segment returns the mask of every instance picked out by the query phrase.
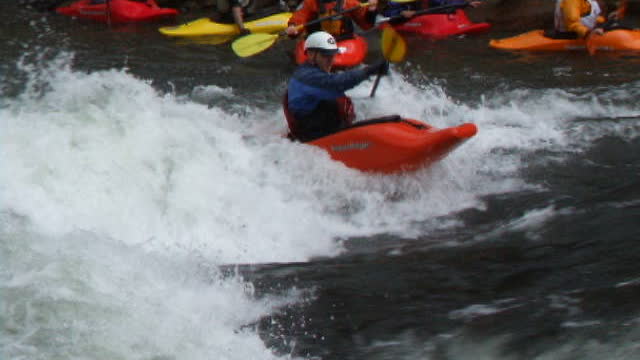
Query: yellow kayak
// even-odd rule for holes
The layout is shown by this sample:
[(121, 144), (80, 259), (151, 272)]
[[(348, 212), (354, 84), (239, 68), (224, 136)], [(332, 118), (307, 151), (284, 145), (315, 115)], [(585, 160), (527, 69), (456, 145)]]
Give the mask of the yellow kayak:
[[(185, 24), (174, 26), (160, 27), (159, 31), (166, 36), (179, 37), (193, 37), (213, 35), (235, 35), (240, 34), (239, 27), (235, 24), (229, 24), (219, 23), (212, 21), (208, 18), (201, 18)], [(253, 33), (272, 33), (279, 32), (285, 29), (292, 13), (285, 12), (254, 20), (245, 22), (245, 27)]]

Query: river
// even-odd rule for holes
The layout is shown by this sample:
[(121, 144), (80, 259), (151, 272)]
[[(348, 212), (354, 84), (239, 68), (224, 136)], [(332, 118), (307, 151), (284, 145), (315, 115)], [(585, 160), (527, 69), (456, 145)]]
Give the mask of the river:
[[(409, 36), (409, 57), (381, 81), (375, 99), (368, 98), (372, 80), (350, 91), (360, 119), (396, 113), (443, 127), (473, 121), (480, 132), (434, 167), (411, 174), (387, 176), (359, 173), (333, 161), (323, 151), (283, 139), (285, 125), (279, 99), (295, 66), (290, 57), (293, 41), (283, 40), (261, 55), (238, 59), (227, 45), (211, 45), (166, 38), (156, 31), (159, 24), (108, 26), (18, 7), (11, 1), (0, 2), (0, 305), (0, 357), (4, 359), (144, 359), (148, 360), (239, 359), (640, 359), (640, 83), (640, 56), (605, 53), (512, 54), (489, 49), (488, 40), (514, 34), (499, 28), (478, 36), (434, 42)], [(377, 32), (370, 33), (369, 62), (380, 56)], [(180, 17), (178, 22), (204, 15), (196, 13)]]

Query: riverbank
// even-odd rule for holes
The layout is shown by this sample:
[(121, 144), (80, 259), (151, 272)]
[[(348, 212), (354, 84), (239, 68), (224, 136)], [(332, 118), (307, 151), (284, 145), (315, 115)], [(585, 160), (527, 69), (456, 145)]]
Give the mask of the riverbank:
[[(494, 29), (509, 31), (523, 31), (534, 28), (552, 28), (555, 0), (486, 0), (484, 5), (477, 8), (467, 8), (467, 12), (470, 18), (477, 21), (487, 21), (493, 24)], [(215, 0), (156, 0), (162, 7), (171, 7), (179, 9), (184, 13), (199, 11), (212, 11), (215, 7)], [(68, 0), (20, 0), (19, 4), (43, 11), (53, 10), (57, 5), (72, 2)], [(630, 2), (627, 14), (633, 17), (640, 9), (640, 3)], [(606, 0), (605, 2), (608, 9), (615, 9), (617, 0)]]
[[(555, 0), (486, 0), (484, 5), (477, 8), (467, 8), (466, 10), (471, 19), (478, 21), (488, 21), (501, 30), (527, 30), (533, 28), (551, 28), (553, 25), (553, 16), (555, 4)], [(158, 2), (170, 7), (180, 8), (188, 11), (200, 9), (213, 9), (215, 5), (215, 0), (158, 0)], [(617, 0), (604, 1), (608, 9), (615, 9)], [(629, 12), (636, 13), (637, 6), (633, 4), (629, 4)]]

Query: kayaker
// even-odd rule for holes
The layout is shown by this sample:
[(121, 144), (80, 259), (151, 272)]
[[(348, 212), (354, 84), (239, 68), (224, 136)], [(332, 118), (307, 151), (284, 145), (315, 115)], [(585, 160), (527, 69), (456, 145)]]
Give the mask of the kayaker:
[(353, 32), (353, 25), (350, 20), (355, 21), (361, 28), (365, 30), (370, 28), (374, 25), (378, 0), (372, 0), (368, 1), (368, 6), (362, 6), (358, 0), (304, 0), (302, 4), (293, 14), (288, 23), (289, 27), (286, 30), (287, 35), (294, 37), (298, 35), (300, 31), (296, 27), (318, 18), (323, 17), (330, 16), (345, 10), (360, 7), (355, 10), (345, 13), (343, 17), (339, 17), (331, 20), (323, 21), (318, 28), (305, 29), (310, 33), (317, 30), (322, 30), (331, 34), (339, 39), (351, 36)]
[(332, 66), (334, 57), (338, 50), (335, 38), (327, 32), (319, 31), (308, 36), (304, 45), (308, 60), (297, 68), (288, 84), (288, 88), (284, 98), (283, 107), (289, 127), (291, 137), (300, 141), (306, 142), (335, 132), (351, 124), (355, 116), (351, 99), (343, 92), (356, 86), (370, 76), (379, 73), (384, 75), (388, 73), (389, 63), (385, 60), (381, 60), (372, 65), (362, 68), (348, 70), (337, 73), (331, 73)]
[(597, 26), (605, 22), (600, 4), (595, 0), (557, 0), (556, 4), (554, 20), (554, 29), (556, 33), (556, 37), (571, 37), (584, 38), (591, 34), (603, 35), (603, 29)]

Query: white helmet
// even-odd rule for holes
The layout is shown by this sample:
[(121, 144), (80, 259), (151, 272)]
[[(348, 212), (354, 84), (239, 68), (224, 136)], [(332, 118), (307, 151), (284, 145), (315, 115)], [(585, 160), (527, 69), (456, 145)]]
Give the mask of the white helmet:
[(330, 34), (326, 32), (322, 31), (318, 31), (313, 33), (307, 37), (304, 46), (304, 51), (311, 50), (315, 50), (321, 52), (328, 53), (332, 54), (338, 52), (338, 49), (335, 38)]

